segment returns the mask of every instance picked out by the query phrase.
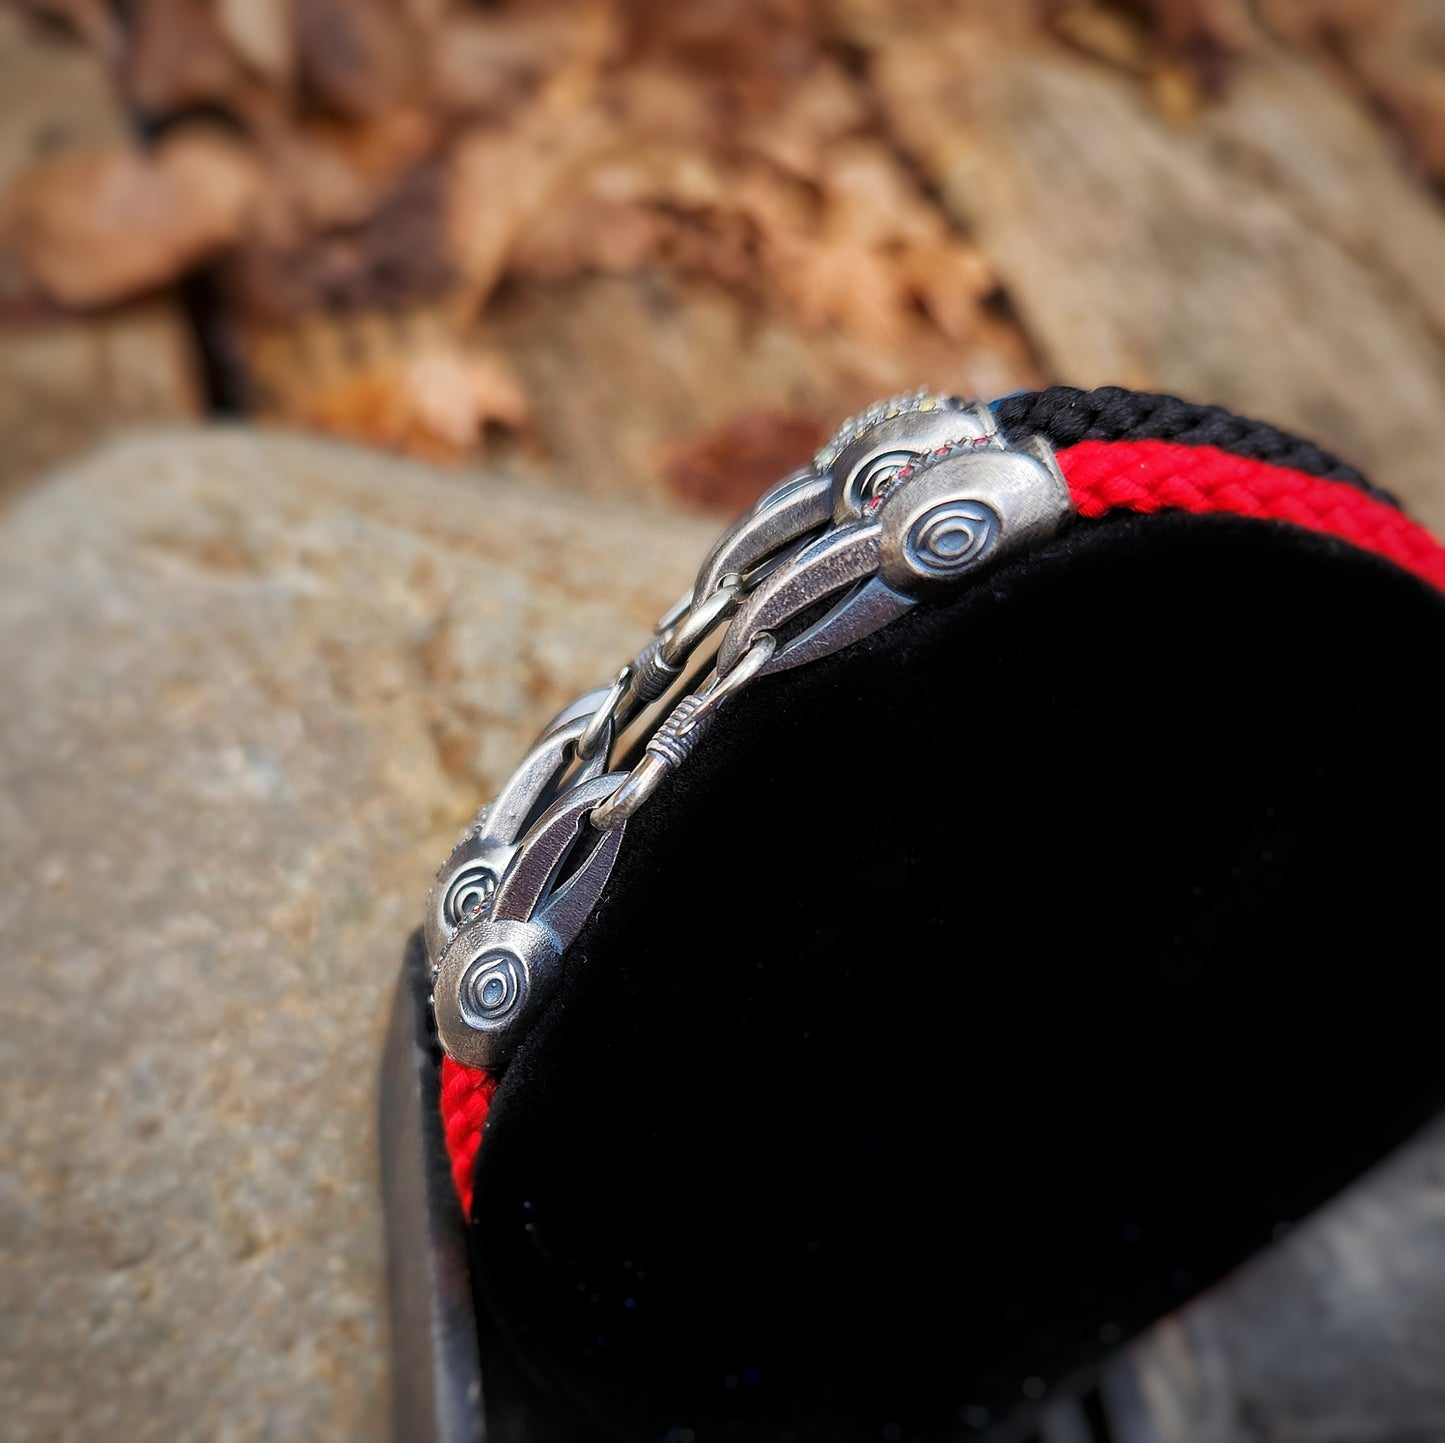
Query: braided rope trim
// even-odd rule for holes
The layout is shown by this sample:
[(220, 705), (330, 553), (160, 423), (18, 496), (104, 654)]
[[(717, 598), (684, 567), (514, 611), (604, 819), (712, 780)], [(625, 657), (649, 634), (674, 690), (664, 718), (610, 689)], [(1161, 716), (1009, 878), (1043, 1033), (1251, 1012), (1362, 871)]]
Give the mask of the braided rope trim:
[(1360, 473), (1317, 445), (1260, 421), (1240, 416), (1219, 406), (1196, 404), (1166, 394), (1135, 391), (1109, 386), (1088, 391), (1059, 385), (1042, 391), (1006, 397), (994, 406), (999, 426), (1014, 442), (1032, 433), (1042, 434), (1057, 451), (1088, 441), (1116, 442), (1158, 440), (1199, 447), (1210, 446), (1229, 453), (1330, 480), (1347, 482), (1389, 505), (1399, 506), (1392, 496), (1368, 482)]
[[(1094, 519), (1118, 509), (1148, 514), (1171, 509), (1198, 514), (1226, 514), (1289, 523), (1373, 551), (1445, 593), (1445, 549), (1423, 528), (1399, 511), (1394, 501), (1315, 446), (1213, 408), (1188, 406), (1171, 398), (1112, 391), (1085, 393), (1058, 387), (1037, 396), (1012, 398), (999, 408), (1001, 421), (1009, 431), (1017, 424), (1003, 415), (1009, 406), (1022, 415), (1036, 416), (1040, 397), (1054, 397), (1043, 410), (1068, 411), (1073, 417), (1067, 426), (1017, 423), (1044, 432), (1059, 448), (1058, 459), (1081, 517)], [(441, 1109), (451, 1170), (465, 1217), (471, 1217), (475, 1164), (497, 1077), (442, 1058)], [(1086, 438), (1106, 413), (1119, 423), (1131, 420), (1122, 439)], [(1185, 424), (1180, 439), (1148, 439), (1128, 435), (1166, 423)], [(1105, 406), (1080, 409), (1075, 398), (1106, 396)], [(1192, 440), (1206, 434), (1221, 436), (1232, 445)], [(1168, 402), (1169, 406), (1125, 405), (1120, 397), (1145, 403)], [(1081, 432), (1073, 442), (1058, 440), (1061, 434)], [(1289, 457), (1299, 464), (1287, 465), (1273, 457)]]
[(463, 1066), (444, 1054), (441, 1066), (440, 1108), (453, 1180), (464, 1216), (469, 1219), (471, 1214), (475, 1163), (486, 1119), (497, 1084), (496, 1076), (486, 1071)]
[(1172, 509), (1198, 514), (1221, 513), (1289, 523), (1342, 540), (1383, 557), (1445, 592), (1445, 550), (1427, 530), (1395, 508), (1349, 482), (1328, 479), (1230, 453), (1212, 446), (1190, 446), (1168, 441), (1088, 442), (1076, 445), (1058, 456), (1079, 514), (1092, 519), (1118, 508), (1147, 514)]

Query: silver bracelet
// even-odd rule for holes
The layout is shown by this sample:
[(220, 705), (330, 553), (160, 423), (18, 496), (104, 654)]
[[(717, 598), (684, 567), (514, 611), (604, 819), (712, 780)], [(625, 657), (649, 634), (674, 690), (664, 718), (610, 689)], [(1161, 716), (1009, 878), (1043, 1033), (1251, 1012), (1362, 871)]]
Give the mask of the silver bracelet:
[(429, 898), (425, 931), (433, 972), (433, 1005), (439, 1039), (450, 1057), (465, 1065), (496, 1070), (510, 1057), (556, 984), (566, 953), (596, 905), (624, 842), (628, 820), (701, 743), (715, 714), (757, 678), (823, 658), (886, 626), (926, 596), (966, 584), (994, 561), (1051, 536), (1072, 511), (1068, 488), (1047, 442), (1036, 435), (1012, 444), (999, 433), (990, 407), (923, 391), (877, 403), (844, 424), (808, 467), (782, 479), (716, 541), (690, 591), (659, 621), (653, 638), (611, 684), (585, 694), (553, 718), (497, 797), (481, 809), (439, 872)]

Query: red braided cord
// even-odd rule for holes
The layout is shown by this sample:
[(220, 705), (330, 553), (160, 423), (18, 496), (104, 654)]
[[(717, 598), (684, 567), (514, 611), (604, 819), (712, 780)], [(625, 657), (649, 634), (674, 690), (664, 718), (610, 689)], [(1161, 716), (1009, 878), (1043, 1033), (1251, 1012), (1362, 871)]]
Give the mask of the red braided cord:
[(464, 1216), (470, 1217), (472, 1200), (474, 1165), (490, 1103), (497, 1086), (497, 1079), (487, 1071), (464, 1066), (445, 1055), (442, 1060), (440, 1106), (452, 1174)]
[[(1288, 522), (1335, 537), (1382, 556), (1445, 592), (1445, 550), (1422, 526), (1348, 482), (1328, 480), (1210, 447), (1149, 440), (1132, 442), (1084, 441), (1057, 453), (1078, 513), (1095, 519), (1116, 508), (1148, 513), (1169, 509), (1197, 513), (1223, 513)], [(442, 1065), (441, 1109), (453, 1176), (465, 1215), (471, 1213), (474, 1166), (483, 1126), (498, 1081), (486, 1071), (467, 1068), (446, 1057)]]
[(1287, 522), (1343, 540), (1384, 557), (1436, 587), (1445, 591), (1445, 550), (1425, 529), (1397, 510), (1347, 482), (1324, 479), (1210, 447), (1151, 440), (1125, 443), (1085, 441), (1058, 453), (1077, 510), (1085, 517), (1098, 517), (1115, 508), (1149, 513), (1167, 509), (1199, 513), (1223, 513)]

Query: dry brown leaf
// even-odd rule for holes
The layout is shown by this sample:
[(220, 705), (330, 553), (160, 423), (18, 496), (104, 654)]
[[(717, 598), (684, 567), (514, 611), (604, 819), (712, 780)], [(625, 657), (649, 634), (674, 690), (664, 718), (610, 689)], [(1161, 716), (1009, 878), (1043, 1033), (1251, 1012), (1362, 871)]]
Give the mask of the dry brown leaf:
[(1138, 18), (1095, 0), (1070, 0), (1050, 16), (1050, 25), (1055, 34), (1082, 53), (1131, 74), (1142, 75), (1148, 72), (1151, 62), (1148, 34)]
[(800, 457), (808, 457), (826, 438), (829, 428), (813, 414), (767, 409), (738, 414), (719, 426), (664, 449), (659, 468), (672, 495), (696, 508), (734, 515), (753, 503), (767, 486), (796, 467)]
[(296, 61), (290, 0), (215, 0), (216, 21), (221, 34), (241, 60), (263, 78), (282, 89), (288, 89), (294, 75)]
[(544, 210), (527, 232), (524, 244), (516, 246), (508, 261), (508, 271), (541, 280), (561, 280), (589, 271), (607, 274), (623, 274), (638, 270), (662, 257), (670, 234), (675, 228), (668, 218), (648, 206), (588, 195), (571, 204)]
[(628, 7), (626, 54), (643, 62), (660, 62), (687, 75), (693, 84), (709, 89), (736, 129), (777, 111), (796, 84), (814, 68), (820, 54), (821, 28), (811, 0), (692, 0), (687, 4), (635, 4)]
[(865, 128), (869, 113), (858, 85), (830, 61), (812, 66), (787, 94), (776, 111), (756, 119), (743, 131), (748, 148), (801, 179), (812, 180), (817, 176), (827, 147)]
[(690, 74), (670, 64), (645, 60), (629, 65), (607, 79), (604, 104), (620, 130), (646, 144), (664, 136), (670, 145), (710, 155), (723, 145), (725, 123), (708, 88), (698, 84)]
[(109, 63), (117, 62), (122, 52), (122, 34), (116, 15), (106, 0), (10, 0), (17, 8), (58, 22), (69, 27), (93, 52)]
[(991, 64), (996, 39), (974, 22), (966, 21), (897, 35), (873, 57), (870, 68), (871, 88), (888, 140), (933, 183), (952, 183), (967, 170), (980, 142), (974, 128), (973, 109), (981, 75)]
[(385, 0), (293, 0), (297, 58), (302, 78), (316, 98), (335, 114), (355, 119), (375, 118), (412, 97), (423, 76), (422, 40), (405, 13)]
[(457, 276), (444, 247), (444, 168), (434, 161), (409, 170), (363, 222), (353, 227), (292, 237), (281, 231), (251, 229), (227, 267), (227, 287), (233, 304), (249, 322), (276, 324), (314, 312), (409, 306), (437, 298), (455, 287)]
[(447, 253), (465, 282), (465, 307), (473, 312), (481, 306), (503, 275), (512, 249), (541, 208), (544, 200), (567, 159), (558, 143), (526, 131), (477, 131), (462, 138), (450, 156), (446, 233)]
[(237, 57), (222, 35), (214, 9), (204, 0), (138, 0), (131, 10), (121, 76), (129, 100), (143, 115), (164, 116), (198, 106), (233, 108), (245, 78)]
[(462, 11), (445, 16), (430, 47), (430, 95), (439, 108), (465, 116), (503, 121), (531, 100), (542, 81), (569, 54), (575, 37), (568, 13), (546, 9), (539, 13), (499, 11)]
[(250, 344), (250, 358), (264, 389), (264, 412), (270, 417), (438, 461), (454, 461), (478, 447), (491, 424), (515, 431), (530, 425), (531, 407), (524, 390), (503, 359), (461, 342), (432, 316), (370, 314), (337, 319), (317, 318), (301, 327), (264, 334)]
[(809, 328), (839, 327), (878, 345), (898, 345), (927, 317), (950, 338), (961, 339), (972, 329), (980, 300), (994, 288), (994, 277), (980, 255), (953, 233), (940, 211), (920, 193), (895, 156), (875, 141), (849, 140), (828, 150), (817, 179), (822, 189), (821, 206), (813, 207), (802, 191), (755, 173), (739, 191), (739, 199), (760, 230), (762, 260), (780, 295)]
[(18, 177), (5, 201), (4, 227), (11, 244), (40, 288), (55, 301), (78, 308), (103, 305), (173, 282), (198, 263), (237, 240), (264, 181), (250, 152), (227, 136), (209, 128), (193, 127), (171, 133), (150, 154), (118, 147), (71, 152), (40, 161)]
[(272, 193), (266, 230), (280, 243), (296, 243), (308, 232), (324, 232), (340, 226), (357, 226), (373, 215), (402, 180), (428, 157), (438, 143), (438, 125), (433, 115), (416, 108), (398, 107), (371, 121), (345, 123), (329, 119), (314, 120), (280, 130), (267, 144), (266, 155)]

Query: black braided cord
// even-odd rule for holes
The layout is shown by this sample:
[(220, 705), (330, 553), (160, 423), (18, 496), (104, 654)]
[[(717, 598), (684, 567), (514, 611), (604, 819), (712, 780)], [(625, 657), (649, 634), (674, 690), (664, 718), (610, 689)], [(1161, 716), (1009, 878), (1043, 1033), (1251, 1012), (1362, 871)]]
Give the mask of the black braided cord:
[(1259, 421), (1246, 418), (1218, 406), (1191, 403), (1169, 395), (1107, 386), (1088, 391), (1059, 385), (1046, 390), (1006, 397), (993, 406), (1002, 432), (1013, 441), (1031, 433), (1041, 434), (1058, 450), (1089, 439), (1106, 442), (1156, 440), (1195, 446), (1210, 446), (1241, 456), (1351, 485), (1399, 509), (1396, 498), (1371, 484), (1356, 470), (1313, 443)]

